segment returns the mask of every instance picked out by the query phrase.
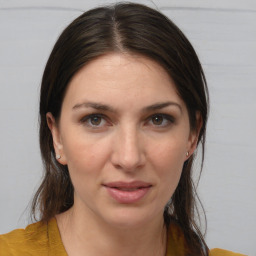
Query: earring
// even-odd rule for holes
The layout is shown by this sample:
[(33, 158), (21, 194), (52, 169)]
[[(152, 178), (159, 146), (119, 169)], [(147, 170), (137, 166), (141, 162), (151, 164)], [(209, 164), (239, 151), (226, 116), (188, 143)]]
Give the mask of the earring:
[(56, 158), (57, 160), (61, 158), (62, 157), (58, 154), (56, 154)]
[(189, 156), (189, 152), (187, 150), (186, 155), (187, 158)]

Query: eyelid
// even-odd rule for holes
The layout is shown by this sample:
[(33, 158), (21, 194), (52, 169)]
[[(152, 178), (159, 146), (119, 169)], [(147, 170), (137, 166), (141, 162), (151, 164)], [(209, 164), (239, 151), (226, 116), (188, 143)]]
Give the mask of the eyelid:
[(100, 113), (90, 113), (92, 114), (88, 114), (84, 116), (80, 119), (80, 122), (82, 122), (86, 121), (91, 118), (95, 116), (102, 117), (102, 118), (106, 118), (105, 115), (104, 115)]
[(173, 117), (174, 116), (169, 114), (163, 113), (157, 113), (150, 116), (153, 117), (158, 116), (162, 116), (162, 117), (167, 119), (171, 121), (174, 121), (176, 119)]

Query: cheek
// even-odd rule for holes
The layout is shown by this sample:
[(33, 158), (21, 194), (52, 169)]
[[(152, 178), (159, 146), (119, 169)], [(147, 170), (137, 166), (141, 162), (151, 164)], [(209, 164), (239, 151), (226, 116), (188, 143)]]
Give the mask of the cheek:
[(161, 188), (163, 193), (165, 193), (167, 201), (171, 197), (177, 186), (180, 178), (185, 158), (184, 154), (185, 150), (184, 143), (162, 143), (161, 146), (157, 147), (157, 152), (151, 154), (153, 159), (150, 160), (153, 164), (160, 183), (162, 184)]
[(80, 135), (74, 136), (68, 136), (66, 140), (63, 140), (63, 150), (67, 160), (67, 164), (69, 169), (71, 173), (74, 172), (84, 173), (84, 174), (92, 172), (97, 172), (97, 166), (100, 166), (107, 154), (106, 149), (102, 143), (98, 143), (89, 138), (86, 138)]
[(183, 161), (183, 157), (180, 155), (174, 153), (166, 154), (168, 153), (163, 153), (161, 157), (159, 157), (159, 165), (158, 163), (159, 169), (159, 175), (162, 182), (173, 188), (174, 187), (176, 187), (179, 181), (183, 166), (184, 162)]
[(151, 160), (157, 165), (162, 167), (160, 168), (163, 170), (169, 169), (170, 170), (178, 170), (182, 167), (185, 160), (186, 148), (187, 145), (185, 140), (183, 141), (171, 140), (166, 139), (166, 140), (161, 142), (153, 147), (151, 149), (150, 155), (155, 160)]
[(83, 143), (82, 144), (81, 140), (75, 143), (74, 141), (68, 144), (66, 148), (65, 155), (66, 153), (67, 164), (74, 189), (77, 196), (83, 198), (87, 196), (91, 197), (97, 186), (94, 186), (100, 184), (100, 179), (101, 170), (103, 169), (104, 165), (103, 159), (105, 159), (105, 153), (97, 144)]

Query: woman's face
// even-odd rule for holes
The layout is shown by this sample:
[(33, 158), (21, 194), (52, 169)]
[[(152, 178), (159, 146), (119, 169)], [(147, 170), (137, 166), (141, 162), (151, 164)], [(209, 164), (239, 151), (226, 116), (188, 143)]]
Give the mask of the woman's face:
[(87, 217), (113, 225), (124, 226), (140, 225), (152, 221), (162, 220), (164, 207), (173, 194), (179, 181), (184, 161), (188, 158), (186, 152), (192, 153), (195, 148), (197, 137), (195, 133), (190, 131), (189, 119), (185, 104), (176, 92), (174, 83), (162, 67), (150, 59), (140, 56), (133, 56), (125, 54), (108, 54), (92, 61), (75, 74), (70, 83), (64, 98), (59, 121), (56, 125), (54, 118), (48, 113), (48, 123), (53, 135), (55, 150), (61, 157), (58, 161), (68, 167), (74, 188), (74, 210)]

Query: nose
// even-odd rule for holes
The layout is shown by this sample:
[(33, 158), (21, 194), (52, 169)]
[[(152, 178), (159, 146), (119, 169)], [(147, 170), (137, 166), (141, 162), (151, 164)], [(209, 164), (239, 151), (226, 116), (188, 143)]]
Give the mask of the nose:
[(124, 129), (120, 129), (115, 133), (113, 141), (113, 148), (111, 160), (113, 165), (117, 168), (127, 172), (132, 172), (142, 167), (145, 163), (145, 154), (142, 141), (140, 137), (139, 132), (136, 128), (131, 127), (127, 127)]

